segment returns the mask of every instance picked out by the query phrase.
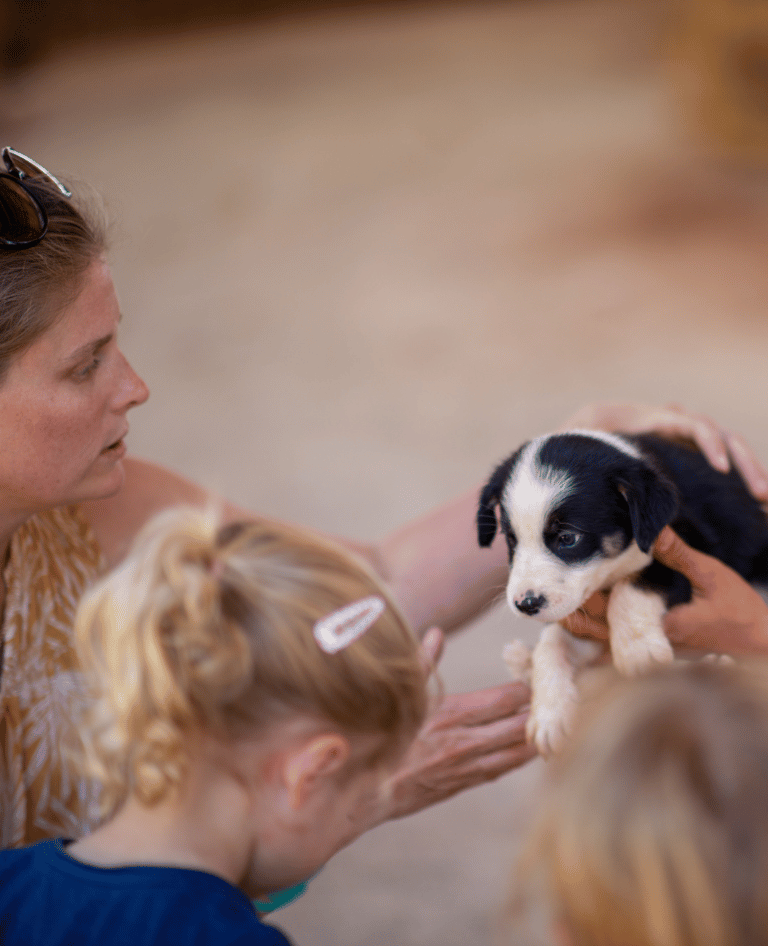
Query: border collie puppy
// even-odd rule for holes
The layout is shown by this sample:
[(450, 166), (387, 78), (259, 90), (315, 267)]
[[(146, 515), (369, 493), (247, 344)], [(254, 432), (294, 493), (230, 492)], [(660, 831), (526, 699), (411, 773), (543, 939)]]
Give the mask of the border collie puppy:
[[(652, 435), (631, 436), (576, 430), (544, 436), (526, 443), (496, 467), (480, 495), (477, 517), (478, 544), (489, 547), (500, 527), (508, 547), (510, 570), (506, 593), (510, 608), (547, 624), (529, 659), (532, 699), (528, 736), (544, 755), (559, 748), (566, 736), (578, 696), (573, 677), (586, 651), (558, 622), (582, 605), (595, 591), (609, 589), (608, 614), (612, 660), (619, 672), (633, 676), (656, 662), (672, 661), (673, 653), (662, 626), (667, 608), (690, 600), (691, 588), (686, 578), (653, 560), (650, 550), (662, 528), (669, 523), (688, 544), (725, 562), (750, 582), (768, 581), (768, 523), (764, 511), (733, 469), (726, 475), (714, 469), (697, 449)], [(513, 647), (505, 656), (511, 666), (520, 657)]]

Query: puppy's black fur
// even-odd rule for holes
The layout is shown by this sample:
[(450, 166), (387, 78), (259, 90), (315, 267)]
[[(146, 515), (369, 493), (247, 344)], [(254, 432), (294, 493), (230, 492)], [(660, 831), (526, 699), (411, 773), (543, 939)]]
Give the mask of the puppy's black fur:
[[(633, 539), (644, 553), (649, 550), (663, 527), (668, 523), (692, 547), (722, 560), (749, 582), (768, 582), (768, 522), (764, 511), (733, 468), (726, 475), (713, 468), (697, 448), (652, 435), (620, 436), (642, 454), (638, 460), (606, 442), (580, 433), (564, 433), (545, 438), (536, 457), (537, 469), (566, 474), (570, 483), (546, 524), (544, 539), (550, 551), (564, 562), (583, 562), (600, 554), (608, 536), (626, 548)], [(525, 445), (496, 467), (481, 493), (477, 515), (478, 542), (482, 546), (491, 545), (499, 524), (506, 538), (511, 564), (517, 542), (501, 498), (524, 449)], [(691, 600), (691, 587), (686, 577), (653, 560), (634, 581), (661, 594), (668, 607)], [(577, 549), (566, 548), (557, 538), (568, 525), (584, 533)]]

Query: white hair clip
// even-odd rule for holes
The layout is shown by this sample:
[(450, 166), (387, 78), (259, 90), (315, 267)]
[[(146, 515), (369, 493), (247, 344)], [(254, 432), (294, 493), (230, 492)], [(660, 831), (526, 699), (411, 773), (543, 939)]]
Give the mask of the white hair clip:
[(335, 653), (351, 644), (373, 625), (386, 608), (382, 598), (375, 596), (369, 596), (333, 612), (315, 624), (313, 630), (314, 637), (322, 650), (329, 654)]

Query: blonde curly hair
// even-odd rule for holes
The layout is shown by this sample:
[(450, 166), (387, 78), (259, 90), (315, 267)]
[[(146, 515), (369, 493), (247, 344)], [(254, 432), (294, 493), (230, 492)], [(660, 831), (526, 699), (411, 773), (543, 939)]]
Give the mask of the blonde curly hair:
[(661, 669), (635, 681), (621, 681), (603, 691), (586, 710), (574, 739), (552, 766), (537, 822), (521, 867), (527, 877), (537, 868), (557, 915), (574, 946), (768, 946), (768, 670), (763, 663), (740, 667), (700, 663)]
[[(187, 759), (185, 745), (189, 733), (202, 730), (228, 739), (256, 733), (278, 720), (298, 713), (318, 718), (349, 734), (381, 734), (379, 759), (393, 753), (415, 734), (427, 712), (426, 670), (418, 642), (389, 595), (365, 565), (339, 546), (306, 531), (270, 522), (243, 522), (220, 527), (213, 512), (181, 507), (161, 514), (142, 531), (126, 561), (84, 596), (76, 617), (76, 641), (82, 668), (94, 696), (81, 728), (81, 765), (102, 785), (101, 814), (106, 818), (131, 794), (145, 804), (155, 804), (183, 782)], [(313, 635), (314, 623), (337, 609), (371, 595), (381, 596), (387, 607), (366, 633), (336, 654), (322, 652)]]

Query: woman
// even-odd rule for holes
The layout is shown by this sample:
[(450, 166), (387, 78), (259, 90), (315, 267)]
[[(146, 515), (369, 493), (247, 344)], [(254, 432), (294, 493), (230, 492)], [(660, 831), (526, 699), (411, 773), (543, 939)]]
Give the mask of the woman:
[[(203, 504), (211, 498), (201, 488), (164, 469), (126, 457), (127, 411), (147, 400), (148, 390), (123, 356), (116, 340), (120, 311), (106, 260), (104, 228), (97, 213), (76, 200), (47, 171), (7, 148), (2, 152), (7, 172), (0, 175), (0, 551), (3, 557), (3, 648), (0, 693), (0, 847), (16, 846), (53, 835), (83, 833), (94, 817), (87, 787), (71, 779), (60, 749), (73, 709), (80, 697), (71, 643), (72, 618), (79, 597), (94, 579), (121, 559), (136, 533), (156, 511), (181, 503)], [(464, 624), (495, 598), (507, 572), (504, 549), (479, 550), (473, 532), (474, 491), (389, 536), (377, 546), (358, 548), (388, 583), (412, 625), (423, 633), (427, 659), (437, 659), (443, 638), (434, 623), (448, 632)], [(533, 756), (524, 736), (526, 688), (513, 684), (445, 699), (429, 720), (368, 826), (409, 813), (508, 771)], [(657, 431), (694, 438), (716, 465), (727, 466), (729, 453), (757, 492), (768, 498), (766, 474), (741, 441), (678, 409), (614, 406), (585, 409), (573, 419), (581, 426)], [(242, 518), (248, 514), (224, 503), (225, 517)]]

